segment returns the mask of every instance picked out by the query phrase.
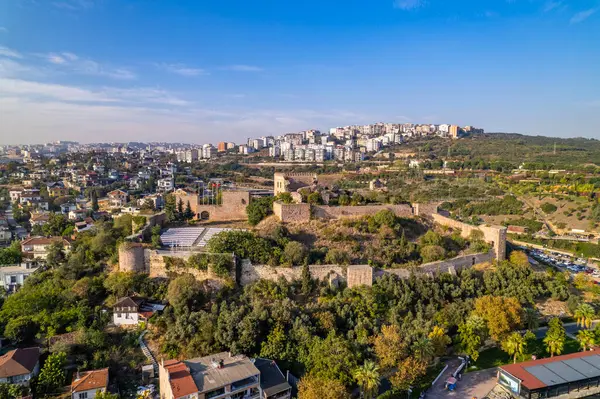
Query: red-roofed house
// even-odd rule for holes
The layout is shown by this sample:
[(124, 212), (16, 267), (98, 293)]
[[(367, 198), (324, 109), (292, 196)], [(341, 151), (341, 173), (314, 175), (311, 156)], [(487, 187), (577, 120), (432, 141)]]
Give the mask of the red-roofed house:
[(76, 373), (76, 374), (71, 385), (71, 395), (72, 399), (93, 399), (98, 392), (106, 392), (109, 381), (109, 373), (108, 368), (103, 368), (105, 369), (94, 370)]
[(55, 243), (62, 243), (65, 252), (70, 252), (71, 245), (69, 241), (62, 237), (52, 236), (54, 237), (32, 237), (25, 240), (21, 242), (21, 250), (25, 258), (32, 259), (46, 259), (50, 246)]
[(35, 347), (31, 348), (17, 349), (8, 352), (2, 356), (0, 356), (0, 383), (19, 384), (25, 385), (29, 383), (30, 379), (38, 374), (40, 366), (39, 364), (40, 348)]

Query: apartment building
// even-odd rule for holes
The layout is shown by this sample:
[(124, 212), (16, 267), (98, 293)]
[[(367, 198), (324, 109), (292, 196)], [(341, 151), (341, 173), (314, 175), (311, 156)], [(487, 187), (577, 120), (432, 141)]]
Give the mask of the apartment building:
[(273, 360), (260, 358), (251, 359), (242, 355), (232, 356), (226, 352), (209, 356), (183, 361), (172, 360), (163, 362), (159, 365), (160, 399), (290, 399), (292, 389), (285, 376)]
[(209, 356), (182, 361), (174, 360), (162, 361), (159, 366), (160, 399), (260, 399), (260, 372), (250, 359), (242, 355), (232, 356), (226, 352)]

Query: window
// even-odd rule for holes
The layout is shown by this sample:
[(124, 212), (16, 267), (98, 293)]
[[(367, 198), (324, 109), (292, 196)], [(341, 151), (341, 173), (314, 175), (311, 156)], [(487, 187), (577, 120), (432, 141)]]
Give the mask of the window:
[(15, 276), (10, 276), (10, 283), (12, 284), (16, 284), (17, 282), (17, 277)]
[(78, 399), (87, 399), (88, 397), (88, 396), (87, 392), (83, 392), (78, 394)]

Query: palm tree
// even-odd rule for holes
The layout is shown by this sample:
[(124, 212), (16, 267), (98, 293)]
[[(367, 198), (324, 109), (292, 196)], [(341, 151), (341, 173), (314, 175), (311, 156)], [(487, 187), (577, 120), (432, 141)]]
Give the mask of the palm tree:
[(509, 355), (513, 357), (513, 362), (516, 363), (517, 357), (523, 354), (525, 345), (525, 339), (519, 332), (514, 332), (508, 336), (502, 343), (502, 349), (508, 353)]
[(419, 360), (425, 361), (427, 362), (433, 358), (435, 353), (435, 349), (430, 339), (425, 337), (415, 342), (412, 346), (412, 349), (416, 358)]
[(581, 326), (588, 329), (591, 328), (592, 322), (595, 316), (595, 312), (593, 307), (587, 303), (583, 303), (577, 308), (574, 314), (578, 325), (582, 325)]
[(564, 347), (565, 337), (559, 334), (555, 333), (545, 335), (544, 342), (547, 346), (547, 350), (550, 354), (552, 358), (555, 354), (560, 355)]
[(362, 365), (364, 366), (359, 367), (354, 371), (353, 375), (361, 389), (362, 390), (363, 398), (367, 399), (371, 399), (377, 394), (378, 388), (380, 384), (380, 380), (379, 367), (372, 361), (368, 360)]
[(580, 343), (580, 345), (583, 351), (586, 351), (589, 347), (590, 351), (595, 344), (595, 335), (593, 331), (587, 330), (580, 330), (578, 333), (578, 339)]

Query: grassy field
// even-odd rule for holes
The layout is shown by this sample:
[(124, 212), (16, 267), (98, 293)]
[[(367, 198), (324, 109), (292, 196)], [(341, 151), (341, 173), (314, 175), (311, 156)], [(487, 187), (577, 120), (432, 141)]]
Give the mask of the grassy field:
[[(492, 347), (481, 352), (477, 361), (469, 367), (468, 371), (476, 371), (501, 366), (507, 364), (512, 363), (513, 359), (499, 347)], [(529, 361), (534, 354), (538, 359), (546, 357), (549, 357), (542, 339), (536, 339), (530, 346), (522, 356), (517, 358), (517, 362)], [(581, 350), (578, 341), (567, 337), (564, 348), (562, 355), (577, 352)]]

